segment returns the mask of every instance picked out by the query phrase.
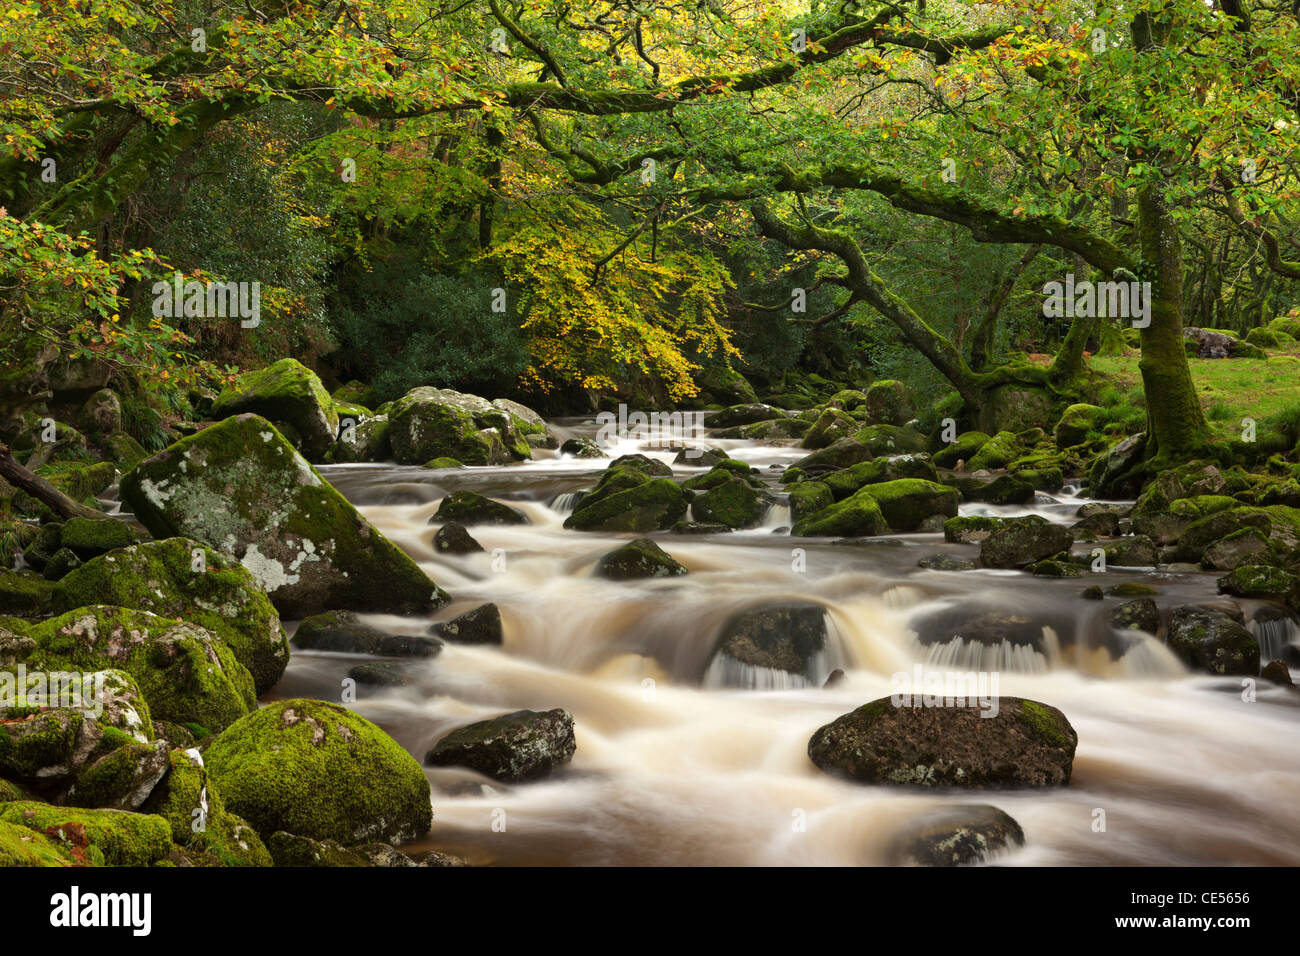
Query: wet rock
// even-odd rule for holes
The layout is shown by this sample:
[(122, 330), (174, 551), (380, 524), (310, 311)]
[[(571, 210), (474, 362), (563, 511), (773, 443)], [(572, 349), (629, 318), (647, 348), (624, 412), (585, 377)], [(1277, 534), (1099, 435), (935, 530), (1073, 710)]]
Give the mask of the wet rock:
[(1103, 592), (1100, 586), (1094, 585), (1084, 589), (1080, 593), (1080, 597), (1086, 600), (1103, 600)]
[(1115, 537), (1119, 535), (1119, 519), (1115, 514), (1107, 512), (1099, 512), (1081, 519), (1070, 526), (1070, 531), (1076, 540), (1090, 540), (1094, 537)]
[(744, 669), (730, 666), (730, 662), (750, 667), (784, 671), (812, 682), (820, 681), (819, 665), (827, 649), (826, 611), (822, 606), (807, 602), (789, 602), (748, 608), (731, 617), (724, 625), (715, 648), (714, 657), (721, 669), (723, 686), (746, 686), (740, 679)]
[(1121, 582), (1106, 589), (1106, 595), (1113, 597), (1143, 597), (1154, 596), (1160, 593), (1158, 589), (1152, 586), (1138, 582)]
[(823, 685), (823, 689), (831, 689), (842, 684), (846, 677), (844, 670), (840, 668), (836, 668), (830, 674)]
[(461, 727), (440, 739), (426, 755), (425, 764), (429, 766), (464, 766), (504, 783), (521, 783), (545, 778), (571, 759), (576, 749), (573, 718), (560, 708), (544, 712), (522, 710)]
[[(336, 406), (340, 413), (340, 433), (327, 456), (327, 461), (334, 463), (378, 462), (391, 460), (393, 455), (389, 437), (389, 424), (387, 415), (376, 415), (353, 411), (345, 406)], [(426, 463), (425, 467), (430, 467), (432, 463)]]
[(596, 576), (617, 580), (628, 580), (682, 575), (687, 573), (687, 569), (659, 547), (651, 538), (639, 538), (619, 548), (606, 554), (599, 559), (593, 572)]
[(1107, 564), (1125, 567), (1151, 567), (1158, 563), (1159, 557), (1155, 544), (1146, 536), (1136, 535), (1120, 539), (1116, 544), (1105, 549)]
[(67, 548), (60, 548), (46, 563), (41, 575), (48, 581), (58, 581), (62, 579), (68, 574), (81, 566), (82, 562), (74, 552)]
[(895, 706), (889, 697), (875, 700), (819, 729), (811, 738), (808, 750), (811, 761), (824, 771), (862, 783), (929, 788), (991, 789), (1065, 786), (1069, 781), (1078, 737), (1063, 713), (1050, 705), (1015, 697), (1001, 696), (996, 716), (989, 717), (977, 706), (940, 707)]
[(294, 699), (273, 702), (228, 727), (207, 746), (203, 757), (209, 773), (230, 811), (248, 821), (259, 833), (269, 835), (281, 830), (319, 840), (332, 839), (344, 844), (379, 841), (398, 845), (426, 834), (431, 824), (430, 789), (422, 767), (399, 745), (373, 723), (342, 706), (314, 700)]
[(223, 389), (212, 407), (211, 416), (215, 420), (245, 413), (253, 413), (269, 420), (288, 423), (301, 439), (304, 455), (311, 461), (321, 462), (338, 435), (339, 423), (333, 400), (315, 373), (293, 358), (285, 358), (263, 369), (245, 373)]
[(1076, 513), (1077, 518), (1087, 518), (1097, 514), (1112, 514), (1117, 518), (1124, 518), (1129, 516), (1132, 510), (1132, 506), (1103, 502), (1090, 502), (1080, 506)]
[(433, 624), (430, 628), (430, 632), (433, 636), (449, 642), (462, 644), (501, 645), (503, 641), (503, 628), (499, 609), (495, 603), (486, 603), (449, 620)]
[(441, 554), (463, 554), (481, 552), (485, 550), (471, 535), (462, 523), (455, 521), (446, 521), (435, 534), (433, 540), (433, 546), (435, 551)]
[(1264, 666), (1260, 674), (1261, 679), (1283, 686), (1294, 687), (1293, 681), (1286, 663), (1280, 660), (1273, 660)]
[(449, 600), (412, 559), (390, 542), (310, 466), (264, 418), (243, 414), (221, 422), (175, 444), (142, 463), (121, 480), (122, 498), (156, 538), (190, 537), (237, 560), (252, 573), (282, 615), (301, 618), (330, 608), (397, 613), (427, 613)]
[(974, 570), (977, 566), (974, 561), (948, 554), (938, 554), (918, 560), (918, 567), (930, 570), (956, 572)]
[(538, 448), (555, 449), (559, 444), (558, 440), (550, 430), (544, 418), (531, 408), (509, 399), (499, 398), (491, 401), (491, 405), (509, 416), (510, 424), (515, 434), (521, 436), (530, 448)]
[(344, 611), (331, 611), (309, 617), (301, 622), (292, 640), (293, 645), (302, 649), (396, 657), (433, 657), (441, 651), (442, 645), (440, 641), (425, 636), (392, 634), (378, 630), (361, 622), (355, 613)]
[(1256, 676), (1259, 672), (1259, 645), (1255, 637), (1237, 620), (1222, 611), (1197, 605), (1187, 605), (1175, 609), (1171, 615), (1166, 639), (1170, 648), (1188, 665), (1214, 674)]
[(957, 543), (976, 543), (982, 541), (1004, 526), (1009, 519), (981, 516), (959, 516), (945, 520), (943, 528), (946, 541)]
[(672, 477), (673, 472), (671, 466), (661, 461), (642, 454), (628, 454), (615, 459), (609, 464), (608, 469), (621, 468), (631, 468), (651, 477)]
[(1121, 604), (1110, 612), (1108, 620), (1112, 628), (1138, 630), (1153, 634), (1158, 633), (1160, 620), (1158, 608), (1151, 598), (1139, 598)]
[(562, 456), (591, 459), (602, 459), (608, 457), (602, 448), (593, 440), (589, 438), (575, 438), (566, 439), (561, 445), (559, 451)]
[(793, 464), (791, 468), (797, 468), (810, 475), (819, 475), (832, 471), (849, 467), (860, 462), (871, 460), (875, 456), (867, 446), (854, 438), (846, 438), (801, 459)]
[(384, 687), (413, 685), (415, 677), (402, 664), (391, 661), (369, 662), (356, 665), (349, 669), (348, 676), (359, 684)]
[(718, 412), (711, 413), (704, 418), (703, 425), (707, 428), (724, 428), (785, 418), (785, 412), (766, 404), (758, 403), (750, 403), (731, 406)]
[(335, 840), (316, 840), (283, 831), (276, 831), (267, 837), (266, 844), (276, 867), (308, 867), (312, 868), (331, 867), (367, 867), (373, 864), (363, 855), (347, 848)]
[(686, 534), (690, 535), (727, 533), (733, 530), (727, 526), (716, 523), (705, 523), (690, 521), (678, 521), (669, 530), (675, 534)]
[(1202, 565), (1214, 570), (1230, 571), (1268, 552), (1268, 537), (1256, 528), (1244, 528), (1223, 538), (1206, 548), (1202, 557)]
[(1025, 841), (1023, 830), (1015, 820), (1003, 811), (990, 805), (963, 805), (938, 809), (909, 822), (904, 831), (892, 841), (886, 852), (888, 865), (940, 867), (969, 865), (985, 863), (995, 856), (1014, 847), (1023, 846)]
[(719, 448), (710, 448), (688, 447), (679, 450), (672, 461), (676, 464), (694, 467), (710, 467), (728, 458), (727, 452)]
[(1146, 432), (1140, 432), (1117, 443), (1103, 456), (1096, 461), (1089, 473), (1088, 484), (1089, 492), (1095, 497), (1116, 497), (1128, 492), (1134, 492), (1138, 481), (1133, 475), (1134, 469), (1142, 460), (1146, 445)]
[(1300, 577), (1284, 570), (1265, 565), (1239, 564), (1228, 574), (1218, 579), (1217, 585), (1219, 592), (1241, 597), (1254, 598), (1265, 598), (1284, 601), (1300, 581)]
[(1038, 650), (1042, 647), (1044, 622), (1028, 615), (1002, 610), (971, 601), (924, 613), (913, 619), (908, 625), (916, 632), (919, 643), (925, 646), (948, 643), (959, 638), (968, 643), (996, 646), (1005, 642), (1014, 646), (1027, 646)]
[(454, 521), (464, 525), (517, 525), (529, 523), (525, 514), (519, 510), (471, 491), (457, 491), (444, 498), (435, 514), (429, 519), (429, 523), (437, 523)]
[(1059, 578), (1072, 577), (1080, 577), (1084, 575), (1084, 570), (1078, 566), (1065, 561), (1050, 559), (1042, 559), (1024, 567), (1024, 572), (1041, 577), (1055, 577)]
[(1073, 538), (1068, 529), (1063, 526), (1054, 524), (1038, 516), (1032, 516), (1010, 519), (981, 542), (980, 561), (985, 567), (1004, 568), (1020, 568), (1037, 561), (1068, 550), (1073, 542)]

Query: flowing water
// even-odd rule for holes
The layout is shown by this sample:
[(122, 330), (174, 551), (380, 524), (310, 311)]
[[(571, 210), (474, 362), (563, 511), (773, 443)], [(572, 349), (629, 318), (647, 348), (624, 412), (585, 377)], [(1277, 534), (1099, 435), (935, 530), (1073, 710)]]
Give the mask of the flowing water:
[[(411, 663), (414, 685), (382, 690), (361, 686), (355, 706), (420, 759), (435, 740), (457, 726), (512, 710), (564, 708), (576, 719), (577, 751), (571, 764), (545, 782), (509, 787), (455, 768), (427, 768), (434, 795), (434, 830), (419, 844), (493, 864), (844, 865), (884, 863), (890, 841), (920, 815), (953, 803), (992, 803), (1012, 815), (1024, 828), (1027, 845), (997, 859), (1005, 865), (1131, 865), (1300, 864), (1300, 694), (1260, 681), (1250, 702), (1240, 680), (1189, 673), (1158, 640), (1135, 632), (1112, 633), (1103, 616), (1118, 602), (1081, 600), (1085, 585), (1140, 581), (1157, 586), (1161, 607), (1215, 598), (1214, 575), (1111, 571), (1078, 579), (1044, 579), (1005, 571), (937, 572), (918, 569), (917, 559), (941, 551), (973, 557), (978, 547), (945, 544), (940, 534), (907, 534), (846, 544), (788, 536), (789, 508), (774, 506), (761, 528), (719, 536), (659, 535), (656, 540), (691, 572), (680, 578), (616, 582), (591, 577), (594, 561), (633, 536), (565, 531), (575, 492), (590, 487), (608, 462), (569, 459), (538, 451), (539, 460), (507, 467), (438, 471), (386, 465), (333, 466), (320, 469), (372, 522), (414, 558), (456, 600), (434, 616), (441, 621), (490, 600), (501, 608), (504, 646), (446, 646), (437, 658)], [(1065, 712), (1080, 737), (1071, 784), (1056, 790), (938, 794), (859, 785), (828, 777), (809, 762), (806, 744), (817, 727), (894, 689), (892, 675), (920, 666), (996, 672), (999, 693), (1047, 702)], [(726, 618), (746, 606), (791, 599), (816, 601), (827, 609), (831, 641), (810, 678), (713, 662), (712, 647)], [(435, 556), (429, 519), (446, 493), (466, 488), (503, 500), (527, 513), (529, 526), (470, 528), (486, 553)], [(1032, 644), (922, 643), (915, 622), (953, 608), (1011, 611), (1043, 626)], [(339, 697), (340, 682), (358, 657), (297, 650), (274, 696)], [(774, 478), (803, 452), (786, 444), (710, 440)], [(1070, 522), (1081, 500), (1060, 494), (1021, 508), (963, 506), (963, 513), (1040, 514)], [(1293, 620), (1251, 624), (1271, 655), (1294, 654), (1300, 635)], [(610, 450), (611, 456), (638, 451), (670, 463), (674, 455), (643, 435)], [(429, 622), (367, 614), (366, 622), (401, 633), (425, 633)], [(563, 420), (554, 426), (560, 437), (595, 433), (595, 425)], [(835, 667), (846, 675), (830, 689), (821, 686)], [(705, 469), (673, 466), (679, 478)]]

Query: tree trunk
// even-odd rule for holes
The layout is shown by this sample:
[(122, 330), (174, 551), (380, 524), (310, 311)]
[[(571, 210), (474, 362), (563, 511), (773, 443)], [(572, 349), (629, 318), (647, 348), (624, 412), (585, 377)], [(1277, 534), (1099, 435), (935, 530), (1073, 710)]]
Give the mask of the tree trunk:
[(1137, 203), (1139, 236), (1142, 257), (1153, 271), (1141, 279), (1151, 281), (1150, 306), (1150, 324), (1141, 330), (1141, 356), (1139, 367), (1143, 379), (1147, 408), (1148, 436), (1146, 458), (1169, 462), (1185, 461), (1201, 451), (1209, 438), (1209, 428), (1198, 398), (1187, 361), (1182, 333), (1181, 291), (1182, 287), (1181, 248), (1176, 226), (1163, 199), (1152, 186), (1139, 190)]
[(45, 504), (61, 518), (79, 517), (93, 519), (112, 519), (110, 515), (77, 502), (53, 486), (48, 480), (32, 473), (14, 459), (8, 446), (0, 442), (0, 477)]

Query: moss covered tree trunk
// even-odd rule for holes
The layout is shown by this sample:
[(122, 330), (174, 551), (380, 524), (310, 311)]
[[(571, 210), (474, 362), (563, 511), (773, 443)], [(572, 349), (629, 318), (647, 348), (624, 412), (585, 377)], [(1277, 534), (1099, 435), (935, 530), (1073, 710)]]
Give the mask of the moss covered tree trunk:
[(1142, 278), (1151, 282), (1150, 324), (1141, 330), (1141, 358), (1139, 364), (1146, 396), (1148, 429), (1147, 458), (1175, 462), (1198, 453), (1209, 439), (1209, 428), (1197, 395), (1187, 360), (1182, 332), (1182, 268), (1180, 243), (1175, 224), (1163, 199), (1152, 186), (1138, 192), (1138, 228), (1142, 258), (1150, 264), (1151, 274)]

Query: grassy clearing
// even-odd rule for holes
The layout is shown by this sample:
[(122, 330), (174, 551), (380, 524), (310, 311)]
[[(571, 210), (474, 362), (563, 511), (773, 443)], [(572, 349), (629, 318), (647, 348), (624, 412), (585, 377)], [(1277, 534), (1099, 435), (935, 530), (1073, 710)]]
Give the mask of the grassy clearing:
[[(1300, 352), (1271, 352), (1268, 360), (1250, 359), (1189, 359), (1189, 365), (1202, 405), (1213, 429), (1226, 439), (1240, 437), (1242, 418), (1252, 418), (1261, 424), (1283, 416), (1300, 414)], [(1111, 405), (1117, 397), (1124, 407), (1115, 411), (1118, 416), (1132, 419), (1140, 430), (1145, 404), (1137, 351), (1121, 356), (1093, 356), (1087, 361), (1098, 391), (1100, 405)]]

